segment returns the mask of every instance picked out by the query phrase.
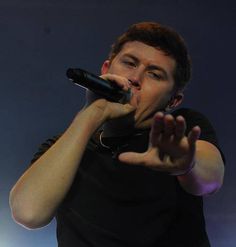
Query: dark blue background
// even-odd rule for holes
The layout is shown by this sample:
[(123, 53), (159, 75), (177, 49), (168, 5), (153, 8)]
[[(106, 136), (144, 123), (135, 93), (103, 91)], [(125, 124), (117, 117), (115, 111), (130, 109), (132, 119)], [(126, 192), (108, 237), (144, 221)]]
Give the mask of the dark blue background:
[(1, 81), (0, 86), (1, 140), (0, 167), (0, 247), (47, 247), (56, 246), (54, 222), (41, 230), (29, 231), (14, 223), (11, 217), (8, 202), (8, 195), (12, 186), (27, 167), (33, 154), (41, 142), (53, 135), (62, 132), (69, 124), (84, 102), (84, 91), (68, 82), (65, 76), (66, 69), (71, 66), (77, 66), (99, 74), (101, 64), (106, 58), (110, 47), (115, 37), (121, 33), (132, 23), (142, 21), (157, 21), (171, 26), (181, 33), (187, 42), (193, 61), (193, 79), (186, 92), (184, 106), (192, 107), (206, 114), (212, 122), (218, 134), (219, 139), (227, 160), (227, 166), (224, 186), (217, 194), (205, 199), (205, 209), (208, 233), (213, 247), (236, 247), (236, 194), (234, 190), (236, 186), (235, 169), (236, 152), (233, 139), (235, 135), (235, 44), (235, 22), (236, 10), (234, 1), (162, 0), (119, 0), (115, 1), (109, 0), (30, 0), (0, 0), (0, 69)]

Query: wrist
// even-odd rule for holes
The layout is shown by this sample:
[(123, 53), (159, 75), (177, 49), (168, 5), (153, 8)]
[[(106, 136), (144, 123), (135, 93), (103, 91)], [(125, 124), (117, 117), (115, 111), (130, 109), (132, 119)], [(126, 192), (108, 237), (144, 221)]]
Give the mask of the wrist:
[(90, 111), (91, 111), (93, 115), (97, 120), (98, 121), (102, 124), (107, 120), (109, 119), (109, 108), (108, 106), (109, 102), (105, 99), (99, 99), (95, 101), (88, 107)]
[(104, 123), (105, 119), (105, 118), (101, 112), (101, 110), (99, 110), (95, 107), (91, 105), (83, 109), (76, 115), (69, 128), (70, 129), (76, 134), (75, 132), (83, 130), (83, 132), (88, 134), (91, 135)]
[(177, 175), (180, 179), (182, 177), (185, 178), (183, 177), (190, 175), (193, 171), (194, 166), (195, 168), (196, 161), (194, 161), (196, 160), (192, 161), (191, 165), (187, 168), (189, 169), (187, 169), (181, 173)]

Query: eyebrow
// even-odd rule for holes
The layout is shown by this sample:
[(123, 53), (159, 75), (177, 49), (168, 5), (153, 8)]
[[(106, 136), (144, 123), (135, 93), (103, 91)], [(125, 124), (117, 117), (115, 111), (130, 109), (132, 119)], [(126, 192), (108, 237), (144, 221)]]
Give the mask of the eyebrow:
[[(158, 70), (162, 72), (167, 79), (168, 77), (168, 75), (165, 69), (160, 66), (156, 65), (151, 65), (153, 64), (149, 65), (148, 68), (147, 66), (148, 70)], [(127, 57), (132, 59), (136, 62), (139, 62), (140, 60), (135, 56), (131, 54), (127, 54), (129, 53), (125, 54), (122, 56)]]

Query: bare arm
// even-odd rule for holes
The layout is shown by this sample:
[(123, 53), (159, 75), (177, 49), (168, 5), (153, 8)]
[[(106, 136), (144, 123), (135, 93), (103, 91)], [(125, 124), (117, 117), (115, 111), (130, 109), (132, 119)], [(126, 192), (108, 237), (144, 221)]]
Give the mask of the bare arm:
[(224, 171), (224, 165), (222, 160), (221, 155), (217, 148), (212, 144), (206, 141), (198, 140), (196, 144), (196, 153), (195, 164), (192, 170), (188, 173), (186, 175), (178, 176), (178, 180), (180, 183), (183, 189), (189, 193), (196, 195), (206, 195), (211, 194), (217, 191), (221, 187), (223, 183)]
[(135, 109), (129, 105), (123, 105), (115, 103), (111, 103), (105, 100), (100, 99), (89, 106), (82, 111), (78, 113), (70, 126), (55, 144), (30, 167), (21, 177), (10, 192), (10, 205), (14, 219), (19, 223), (29, 228), (36, 228), (41, 227), (49, 223), (53, 217), (57, 208), (64, 198), (70, 188), (84, 152), (86, 146), (91, 136), (97, 128), (101, 126), (103, 122), (109, 119), (128, 114), (129, 112)]

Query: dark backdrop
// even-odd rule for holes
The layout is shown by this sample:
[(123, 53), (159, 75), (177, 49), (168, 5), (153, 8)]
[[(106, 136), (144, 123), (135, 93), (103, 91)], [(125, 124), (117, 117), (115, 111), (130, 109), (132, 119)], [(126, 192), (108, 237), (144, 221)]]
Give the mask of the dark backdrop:
[(187, 42), (191, 53), (194, 67), (192, 83), (187, 89), (184, 106), (192, 107), (205, 113), (214, 125), (227, 160), (227, 166), (224, 186), (218, 194), (205, 198), (205, 209), (208, 233), (213, 247), (236, 247), (236, 213), (235, 209), (236, 195), (234, 189), (236, 185), (235, 149), (233, 139), (235, 135), (235, 42), (235, 20), (236, 10), (234, 1), (178, 0), (116, 0), (46, 0), (0, 0), (0, 69), (1, 81), (0, 86), (1, 140), (0, 167), (0, 247), (47, 247), (56, 246), (55, 233), (55, 223), (36, 231), (29, 231), (16, 224), (11, 218), (8, 202), (8, 196), (10, 189), (29, 164), (31, 158), (40, 143), (52, 135), (62, 132), (68, 125), (78, 110), (82, 107), (84, 99), (84, 91), (68, 82), (65, 76), (66, 69), (71, 66), (77, 66), (98, 74), (101, 66), (115, 37), (125, 30), (127, 26), (135, 22), (153, 20), (172, 26), (183, 35)]

